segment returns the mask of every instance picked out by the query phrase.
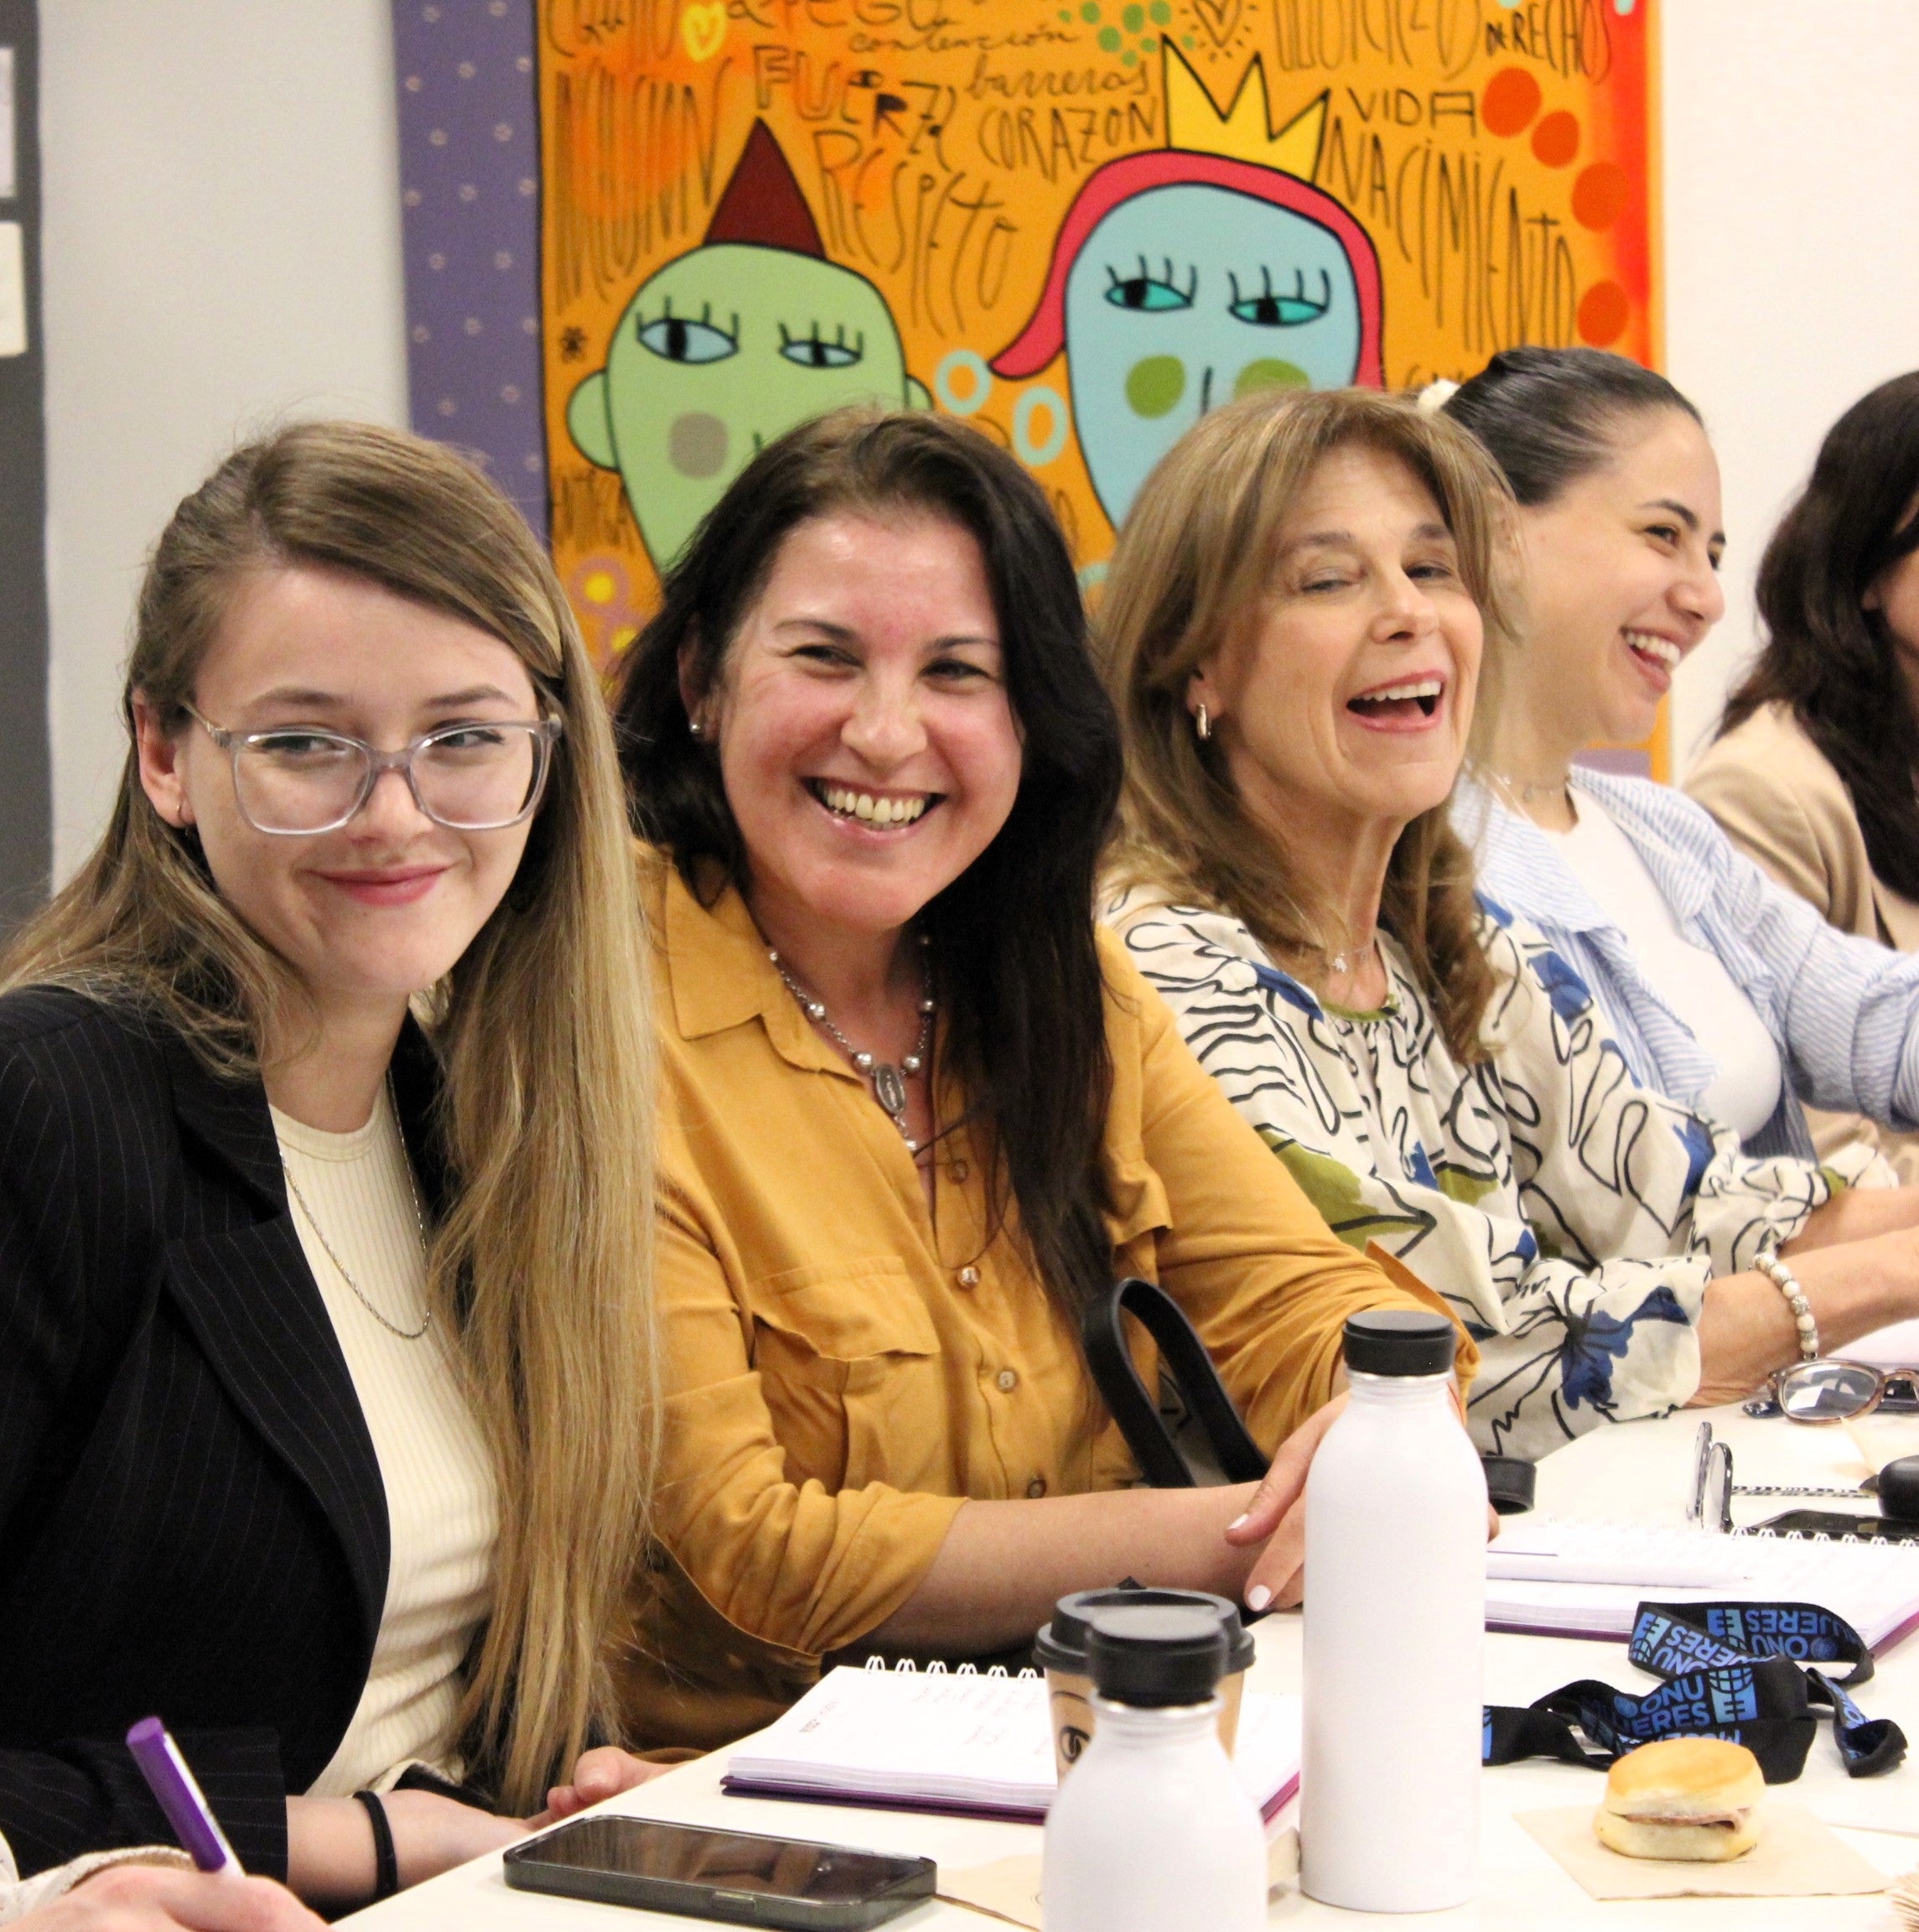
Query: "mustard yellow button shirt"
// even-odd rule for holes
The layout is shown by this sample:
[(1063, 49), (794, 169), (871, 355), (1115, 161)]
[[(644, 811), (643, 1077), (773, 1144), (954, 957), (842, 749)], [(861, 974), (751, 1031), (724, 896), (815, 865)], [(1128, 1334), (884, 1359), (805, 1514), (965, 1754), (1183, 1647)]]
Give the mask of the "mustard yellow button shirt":
[[(713, 1746), (767, 1721), (814, 1680), (822, 1654), (861, 1639), (913, 1595), (962, 1503), (1112, 1489), (1138, 1480), (1134, 1462), (1089, 1383), (1073, 1331), (1005, 1232), (991, 1232), (988, 1182), (977, 1146), (962, 1130), (939, 1140), (934, 1212), (903, 1140), (861, 1079), (807, 1022), (775, 970), (741, 897), (729, 888), (708, 911), (656, 854), (644, 862), (661, 979), (662, 1225), (657, 1277), (666, 1377), (666, 1439), (653, 1558), (638, 1593), (635, 1649), (622, 1669), (622, 1701), (637, 1742)], [(1113, 1274), (1159, 1279), (1201, 1332), (1254, 1436), (1269, 1449), (1330, 1395), (1346, 1317), (1363, 1307), (1442, 1306), (1414, 1286), (1399, 1287), (1330, 1233), (1291, 1178), (1195, 1061), (1166, 1008), (1108, 933), (1099, 934), (1114, 1083), (1104, 1143), (1113, 1199)], [(940, 1094), (942, 1121), (964, 1111), (957, 1093)]]

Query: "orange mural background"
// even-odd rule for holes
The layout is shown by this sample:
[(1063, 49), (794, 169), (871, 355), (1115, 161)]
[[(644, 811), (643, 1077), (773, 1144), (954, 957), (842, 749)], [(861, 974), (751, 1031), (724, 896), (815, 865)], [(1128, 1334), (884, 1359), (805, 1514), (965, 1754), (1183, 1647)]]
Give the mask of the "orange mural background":
[(1268, 382), (1463, 378), (1506, 345), (1590, 342), (1653, 363), (1659, 353), (1654, 0), (540, 0), (543, 361), (555, 558), (598, 654), (609, 662), (651, 608), (662, 556), (766, 437), (852, 390), (950, 410), (1014, 449), (1046, 488), (1089, 584), (1097, 582), (1141, 466), (1198, 407)]

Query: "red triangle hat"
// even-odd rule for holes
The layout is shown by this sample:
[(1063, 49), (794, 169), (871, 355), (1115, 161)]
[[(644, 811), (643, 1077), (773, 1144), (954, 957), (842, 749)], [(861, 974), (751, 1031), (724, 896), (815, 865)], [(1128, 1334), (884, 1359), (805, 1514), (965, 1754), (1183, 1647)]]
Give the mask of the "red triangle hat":
[(775, 247), (824, 259), (825, 249), (815, 221), (780, 146), (763, 120), (756, 120), (739, 162), (715, 209), (704, 238), (705, 243), (745, 243)]

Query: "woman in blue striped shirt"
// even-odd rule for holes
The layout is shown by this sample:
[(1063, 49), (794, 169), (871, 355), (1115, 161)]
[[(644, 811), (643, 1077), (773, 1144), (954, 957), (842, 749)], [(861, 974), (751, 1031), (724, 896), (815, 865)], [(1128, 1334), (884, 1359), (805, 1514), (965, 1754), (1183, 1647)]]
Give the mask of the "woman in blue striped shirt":
[(1476, 785), (1461, 783), (1455, 819), (1475, 845), (1483, 889), (1541, 930), (1591, 988), (1627, 1062), (1642, 1082), (1731, 1124), (1753, 1154), (1813, 1154), (1802, 1103), (1861, 1114), (1898, 1129), (1919, 1125), (1919, 959), (1838, 932), (1735, 849), (1709, 815), (1674, 788), (1574, 765), (1587, 746), (1648, 736), (1674, 671), (1724, 614), (1717, 569), (1723, 545), (1718, 466), (1696, 409), (1666, 379), (1601, 351), (1522, 349), (1502, 353), (1447, 400), (1446, 413), (1475, 434), (1503, 469), (1520, 506), (1528, 625)]

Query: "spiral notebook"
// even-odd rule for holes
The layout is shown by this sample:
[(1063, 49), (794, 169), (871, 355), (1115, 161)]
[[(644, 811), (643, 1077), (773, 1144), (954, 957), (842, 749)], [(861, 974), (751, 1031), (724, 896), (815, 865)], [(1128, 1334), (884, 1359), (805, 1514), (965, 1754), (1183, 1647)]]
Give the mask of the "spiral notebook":
[(1919, 1624), (1919, 1547), (1757, 1531), (1722, 1535), (1702, 1530), (1567, 1522), (1542, 1519), (1505, 1530), (1487, 1550), (1486, 1622), (1489, 1628), (1532, 1633), (1624, 1639), (1630, 1633), (1640, 1601), (1777, 1601), (1815, 1602), (1845, 1619), (1875, 1652), (1884, 1651)]
[[(865, 1805), (976, 1815), (1035, 1822), (1042, 1820), (1057, 1789), (1047, 1685), (1033, 1672), (947, 1670), (936, 1665), (926, 1670), (835, 1668), (768, 1729), (745, 1741), (730, 1757), (722, 1784), (724, 1790)], [(1268, 1820), (1289, 1800), (1299, 1786), (1301, 1704), (1298, 1698), (1248, 1691), (1243, 1697), (1233, 1763), (1242, 1784)]]

